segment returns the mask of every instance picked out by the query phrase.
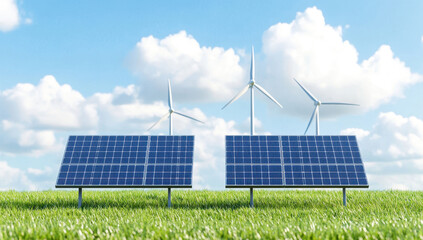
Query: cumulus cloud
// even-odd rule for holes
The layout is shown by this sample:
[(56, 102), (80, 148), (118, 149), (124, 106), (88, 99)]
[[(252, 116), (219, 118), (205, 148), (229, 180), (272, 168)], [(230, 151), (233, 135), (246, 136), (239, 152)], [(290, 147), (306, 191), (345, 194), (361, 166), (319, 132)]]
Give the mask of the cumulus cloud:
[(366, 147), (373, 159), (377, 159), (381, 161), (400, 159), (410, 159), (423, 158), (423, 120), (413, 116), (409, 117), (406, 117), (390, 112), (380, 113), (377, 121), (372, 130), (368, 131), (360, 129), (347, 129), (340, 132), (343, 134), (354, 134), (358, 136), (358, 138)]
[[(18, 84), (14, 87), (0, 92), (0, 106), (3, 111), (0, 114), (0, 134), (9, 137), (0, 139), (0, 150), (4, 153), (22, 153), (39, 155), (51, 151), (57, 150), (64, 141), (60, 142), (56, 135), (63, 133), (68, 134), (82, 132), (93, 134), (99, 132), (114, 134), (144, 134), (148, 128), (168, 111), (167, 105), (161, 101), (145, 103), (139, 95), (137, 87), (133, 85), (122, 87), (118, 86), (110, 93), (97, 93), (87, 98), (67, 84), (60, 85), (54, 77), (49, 75), (42, 78), (38, 85), (28, 84)], [(196, 115), (204, 115), (198, 108), (192, 116), (200, 118)]]
[(0, 179), (1, 177), (0, 186), (0, 190), (4, 191), (5, 190), (36, 190), (37, 188), (35, 184), (29, 180), (29, 179), (24, 171), (17, 168), (11, 167), (8, 163), (4, 161), (0, 161)]
[(0, 191), (11, 190), (26, 191), (30, 191), (48, 189), (53, 189), (56, 178), (57, 172), (50, 167), (46, 167), (42, 169), (35, 168), (31, 168), (23, 169), (10, 166), (8, 162), (4, 161), (0, 161)]
[(32, 128), (41, 129), (79, 129), (90, 128), (96, 125), (98, 120), (96, 111), (92, 105), (87, 104), (85, 99), (78, 91), (73, 90), (71, 86), (66, 84), (60, 85), (57, 81), (54, 76), (48, 75), (43, 77), (38, 85), (28, 84), (18, 84), (13, 88), (0, 92), (0, 105), (3, 110), (0, 114), (0, 117), (15, 122), (19, 122)]
[[(413, 116), (409, 117), (405, 117), (391, 112), (380, 113), (377, 121), (371, 130), (355, 129), (344, 129), (341, 134), (357, 135), (368, 174), (373, 177), (371, 179), (375, 185), (372, 187), (381, 188), (396, 188), (394, 184), (407, 186), (411, 189), (421, 189), (423, 181), (423, 147), (423, 120)], [(414, 179), (412, 182), (410, 178)]]
[(423, 180), (423, 175), (419, 174), (394, 174), (368, 174), (368, 178), (371, 188), (376, 189), (382, 189), (403, 190), (422, 190)]
[(44, 169), (30, 168), (27, 169), (28, 174), (36, 176), (41, 176), (51, 174), (53, 171), (54, 170), (50, 167), (45, 167)]
[(350, 107), (328, 107), (322, 108), (322, 117), (338, 114), (347, 111), (363, 111), (376, 108), (396, 97), (402, 97), (404, 88), (422, 80), (422, 76), (412, 72), (401, 60), (394, 56), (392, 49), (387, 45), (381, 45), (372, 56), (360, 62), (358, 58), (359, 52), (348, 40), (344, 40), (342, 34), (342, 27), (336, 27), (326, 24), (322, 12), (315, 7), (301, 11), (291, 23), (279, 23), (272, 26), (263, 34), (263, 49), (265, 56), (265, 63), (264, 86), (269, 86), (276, 98), (281, 99), (281, 103), (285, 106), (286, 111), (296, 114), (310, 113), (306, 109), (311, 113), (313, 104), (293, 80), (294, 77), (313, 93), (321, 101), (351, 102), (361, 104), (360, 108)]
[(39, 85), (27, 84), (18, 84), (14, 87), (0, 92), (0, 106), (3, 111), (0, 114), (0, 133), (7, 137), (0, 140), (0, 149), (1, 153), (14, 154), (22, 153), (38, 156), (48, 152), (57, 151), (65, 143), (56, 136), (61, 133), (84, 132), (94, 133), (105, 129), (110, 132), (121, 129), (144, 132), (151, 120), (159, 114), (160, 110), (168, 109), (160, 102), (146, 104), (140, 103), (135, 86), (131, 85), (127, 87), (116, 87), (112, 93), (98, 93), (87, 98), (67, 84), (60, 85), (53, 76), (48, 75), (41, 79)]
[(3, 120), (0, 124), (0, 135), (5, 136), (0, 139), (0, 153), (8, 154), (12, 154), (23, 153), (29, 155), (40, 156), (48, 152), (55, 151), (59, 150), (62, 146), (57, 140), (54, 131), (50, 130), (37, 130), (31, 129), (24, 125), (20, 123), (15, 123), (8, 120)]
[(20, 19), (18, 8), (16, 4), (16, 0), (0, 0), (0, 31), (6, 32), (14, 29), (19, 25)]
[(94, 106), (98, 114), (99, 120), (98, 129), (108, 131), (117, 131), (117, 130), (135, 133), (142, 133), (146, 131), (151, 124), (169, 110), (164, 103), (159, 101), (151, 103), (144, 103), (139, 95), (138, 89), (133, 84), (126, 87), (116, 87), (112, 93), (98, 93), (88, 98), (87, 102), (88, 102)]
[(171, 79), (172, 83), (179, 86), (173, 90), (176, 95), (180, 95), (180, 101), (209, 101), (209, 102), (226, 100), (234, 94), (234, 90), (240, 87), (248, 81), (243, 78), (244, 74), (243, 68), (239, 64), (240, 58), (232, 48), (226, 50), (219, 47), (205, 47), (200, 45), (193, 36), (189, 35), (184, 31), (167, 36), (163, 39), (158, 39), (153, 36), (144, 37), (137, 43), (128, 60), (131, 70), (140, 77), (142, 84), (141, 92), (146, 100), (154, 99), (152, 100), (162, 99), (166, 92), (167, 84), (167, 79)]
[(48, 75), (41, 79), (39, 85), (27, 84), (18, 84), (14, 87), (0, 92), (0, 106), (2, 110), (0, 113), (0, 134), (7, 137), (1, 138), (0, 143), (0, 152), (8, 154), (18, 154), (20, 153), (39, 156), (48, 152), (58, 151), (64, 143), (56, 137), (58, 132), (73, 130), (89, 130), (95, 128), (98, 122), (98, 117), (96, 106), (88, 102), (78, 91), (74, 90), (67, 84), (60, 85), (53, 76)]

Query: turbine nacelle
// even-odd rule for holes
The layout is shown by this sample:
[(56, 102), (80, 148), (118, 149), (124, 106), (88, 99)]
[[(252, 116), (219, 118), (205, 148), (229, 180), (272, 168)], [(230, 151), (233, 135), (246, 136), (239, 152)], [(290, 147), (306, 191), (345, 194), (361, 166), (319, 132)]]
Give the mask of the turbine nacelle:
[(172, 135), (173, 131), (172, 126), (172, 114), (174, 114), (174, 113), (183, 117), (196, 121), (204, 124), (204, 122), (194, 118), (181, 113), (174, 110), (173, 107), (172, 93), (171, 90), (170, 80), (168, 80), (168, 108), (169, 106), (168, 113), (167, 113), (158, 121), (151, 126), (148, 130), (149, 131), (150, 130), (161, 122), (168, 118), (169, 118), (169, 135)]
[(315, 107), (311, 116), (310, 120), (304, 133), (305, 134), (306, 134), (314, 118), (316, 118), (316, 135), (319, 135), (319, 107), (322, 105), (343, 105), (356, 106), (360, 106), (357, 104), (348, 103), (332, 102), (322, 102), (319, 100), (309, 91), (303, 86), (294, 78), (294, 80), (302, 89), (309, 97), (314, 103)]
[(255, 72), (254, 51), (254, 47), (252, 47), (251, 61), (250, 74), (250, 80), (246, 86), (225, 105), (221, 108), (223, 109), (230, 104), (238, 99), (243, 95), (250, 89), (251, 93), (251, 97), (250, 101), (251, 107), (251, 114), (250, 118), (251, 124), (251, 135), (254, 135), (254, 88), (257, 88), (260, 92), (266, 96), (272, 101), (277, 104), (280, 108), (283, 108), (282, 105), (277, 102), (265, 89), (255, 82)]

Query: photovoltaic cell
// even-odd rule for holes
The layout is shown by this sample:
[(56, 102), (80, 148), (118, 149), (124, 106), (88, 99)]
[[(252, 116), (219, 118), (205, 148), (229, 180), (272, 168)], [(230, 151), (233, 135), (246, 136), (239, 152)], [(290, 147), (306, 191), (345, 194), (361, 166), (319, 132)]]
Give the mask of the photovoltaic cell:
[(261, 187), (339, 187), (345, 186), (352, 187), (368, 187), (368, 184), (358, 146), (357, 141), (355, 136), (226, 136), (226, 187), (248, 187), (252, 186)]
[(179, 187), (191, 187), (192, 183), (193, 150), (194, 146), (194, 136), (70, 136), (59, 173), (57, 181), (56, 187), (168, 187), (172, 186)]

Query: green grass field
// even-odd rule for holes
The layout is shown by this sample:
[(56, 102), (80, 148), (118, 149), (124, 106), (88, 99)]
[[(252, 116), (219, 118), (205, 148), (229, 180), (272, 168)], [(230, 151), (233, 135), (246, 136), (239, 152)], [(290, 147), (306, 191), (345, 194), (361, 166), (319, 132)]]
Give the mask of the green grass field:
[(9, 192), (0, 192), (0, 238), (26, 239), (31, 238), (52, 239), (75, 238), (148, 238), (152, 239), (177, 238), (207, 239), (212, 238), (243, 239), (271, 239), (280, 238), (303, 239), (358, 239), (408, 239), (423, 238), (423, 192), (381, 191), (347, 191), (348, 207), (342, 206), (342, 191), (299, 191), (255, 190), (255, 209), (249, 209), (249, 191), (172, 191), (172, 209), (167, 209), (167, 191), (162, 190), (144, 191), (131, 191), (84, 191), (82, 210), (77, 208), (77, 191)]

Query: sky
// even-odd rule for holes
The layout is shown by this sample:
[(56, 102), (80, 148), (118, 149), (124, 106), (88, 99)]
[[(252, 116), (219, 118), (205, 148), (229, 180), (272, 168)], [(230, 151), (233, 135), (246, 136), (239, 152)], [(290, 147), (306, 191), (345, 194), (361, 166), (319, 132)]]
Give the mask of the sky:
[[(167, 80), (171, 79), (174, 108), (207, 123), (200, 124), (174, 116), (174, 134), (196, 136), (193, 189), (224, 189), (225, 174), (224, 135), (249, 134), (249, 98), (247, 94), (223, 110), (220, 109), (249, 82), (251, 46), (255, 49), (256, 81), (285, 107), (281, 109), (257, 91), (255, 102), (255, 120), (256, 134), (303, 135), (313, 110), (313, 103), (292, 79), (297, 79), (320, 100), (357, 103), (359, 107), (338, 107), (322, 106), (320, 113), (320, 134), (325, 135), (350, 134), (357, 136), (371, 189), (423, 190), (423, 14), (423, 2), (417, 0), (404, 2), (390, 1), (265, 1), (168, 1), (56, 1), (0, 0), (0, 190), (53, 190), (66, 143), (68, 135), (107, 134), (168, 134), (168, 123), (164, 122), (150, 131), (146, 130), (167, 112)], [(315, 127), (313, 123), (306, 134), (315, 134)]]

